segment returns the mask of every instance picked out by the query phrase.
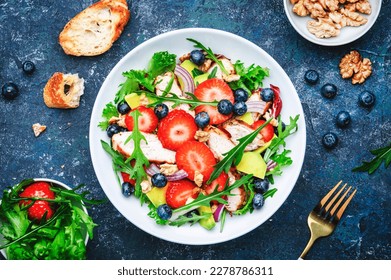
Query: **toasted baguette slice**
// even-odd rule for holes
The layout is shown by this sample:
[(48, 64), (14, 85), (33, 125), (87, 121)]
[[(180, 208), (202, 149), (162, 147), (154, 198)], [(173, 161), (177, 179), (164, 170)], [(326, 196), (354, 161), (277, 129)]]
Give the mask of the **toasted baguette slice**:
[(78, 74), (64, 74), (56, 71), (48, 81), (44, 89), (43, 97), (46, 105), (51, 108), (57, 108), (64, 109), (77, 108), (79, 105), (80, 97), (84, 92), (84, 79), (79, 78)]
[(122, 32), (130, 17), (130, 14), (126, 0), (102, 0), (94, 4), (93, 4), (78, 14), (68, 22), (59, 36), (59, 42), (66, 54), (77, 56), (95, 56), (103, 53), (110, 49), (113, 43), (118, 39)]

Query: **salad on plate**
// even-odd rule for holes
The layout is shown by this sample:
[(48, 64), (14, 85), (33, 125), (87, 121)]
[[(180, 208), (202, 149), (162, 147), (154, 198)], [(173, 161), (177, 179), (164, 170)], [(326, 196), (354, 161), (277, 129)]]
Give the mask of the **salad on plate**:
[(198, 41), (188, 38), (194, 45), (194, 49), (179, 55), (163, 51), (154, 53), (145, 69), (132, 69), (123, 73), (125, 81), (121, 83), (113, 101), (105, 105), (99, 127), (107, 132), (107, 139), (101, 140), (102, 148), (111, 156), (113, 168), (124, 197), (134, 196), (149, 207), (149, 216), (161, 225), (179, 226), (198, 224), (208, 230), (214, 229), (218, 223), (222, 232), (227, 216), (245, 215), (262, 209), (266, 199), (272, 197), (278, 190), (273, 185), (275, 176), (281, 176), (284, 167), (293, 164), (286, 146), (287, 137), (297, 131), (299, 115), (289, 117), (289, 122), (284, 123), (280, 115), (283, 104), (278, 85), (263, 85), (263, 79), (269, 76), (269, 69), (258, 65), (246, 65), (239, 60), (234, 62), (223, 54), (218, 54)]

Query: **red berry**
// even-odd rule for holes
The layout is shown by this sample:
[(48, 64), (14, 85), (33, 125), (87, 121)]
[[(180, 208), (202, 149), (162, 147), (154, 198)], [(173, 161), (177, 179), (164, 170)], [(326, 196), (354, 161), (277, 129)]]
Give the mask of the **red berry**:
[(134, 185), (136, 182), (136, 180), (130, 178), (130, 175), (126, 173), (122, 172), (121, 171), (121, 176), (123, 180), (123, 182), (128, 182)]
[[(140, 106), (135, 109), (136, 110), (140, 110), (138, 111), (142, 114), (138, 117), (138, 126), (139, 130), (146, 133), (150, 133), (154, 131), (156, 128), (158, 124), (158, 119), (154, 112), (152, 108), (148, 108), (144, 106)], [(133, 130), (134, 122), (133, 117), (129, 114), (128, 113), (125, 117), (125, 123), (128, 130), (131, 131)]]
[[(265, 143), (270, 141), (273, 138), (274, 134), (274, 128), (269, 122), (265, 127), (261, 129), (260, 133), (262, 136), (262, 138)], [(250, 126), (254, 129), (256, 129), (262, 125), (267, 121), (264, 120), (259, 120), (255, 122)]]
[(198, 189), (196, 185), (192, 182), (186, 179), (182, 179), (184, 180), (173, 181), (169, 182), (166, 192), (166, 203), (172, 208), (178, 208), (185, 205), (188, 199), (191, 198), (195, 199), (198, 195)]
[(53, 210), (52, 210), (48, 201), (44, 201), (38, 200), (39, 201), (35, 201), (33, 205), (27, 209), (28, 213), (28, 216), (30, 220), (41, 220), (43, 217), (46, 212), (46, 220), (50, 219), (51, 218), (53, 214)]
[(213, 153), (206, 145), (200, 142), (196, 141), (188, 141), (182, 145), (182, 147), (177, 150), (176, 155), (176, 162), (179, 169), (184, 169), (188, 174), (188, 178), (194, 181), (196, 171), (200, 172), (203, 176), (203, 182), (207, 181), (213, 171), (214, 166), (216, 163)]
[[(234, 101), (234, 95), (231, 89), (228, 85), (224, 80), (216, 78), (212, 78), (205, 81), (199, 84), (194, 93), (196, 97), (200, 100), (209, 102), (218, 101), (225, 99), (229, 100), (233, 105)], [(217, 107), (209, 105), (201, 105), (196, 107), (195, 112), (196, 114), (203, 111), (207, 112), (210, 118), (210, 124), (220, 124), (226, 121), (232, 117), (232, 114), (226, 115), (219, 113)]]
[(211, 184), (205, 186), (204, 189), (205, 193), (208, 195), (214, 192), (217, 186), (218, 186), (217, 190), (220, 192), (224, 190), (225, 187), (228, 180), (228, 175), (224, 172), (222, 172), (216, 179), (211, 182)]
[(181, 147), (184, 143), (190, 140), (194, 140), (194, 136), (197, 130), (198, 129), (193, 117), (188, 113), (183, 110), (178, 109), (170, 112), (168, 114), (160, 123), (157, 135), (162, 144), (164, 148), (170, 149), (175, 151)]
[[(35, 182), (28, 186), (19, 196), (28, 198), (29, 197), (45, 198), (50, 199), (54, 199), (55, 195), (53, 191), (50, 190), (50, 184), (46, 182)], [(46, 211), (47, 213), (46, 219), (50, 219), (53, 215), (53, 211), (50, 206), (50, 202), (46, 201), (37, 200), (27, 209), (28, 213), (28, 217), (32, 220), (41, 220)], [(31, 204), (32, 200), (24, 200), (20, 202), (20, 205), (25, 206)]]

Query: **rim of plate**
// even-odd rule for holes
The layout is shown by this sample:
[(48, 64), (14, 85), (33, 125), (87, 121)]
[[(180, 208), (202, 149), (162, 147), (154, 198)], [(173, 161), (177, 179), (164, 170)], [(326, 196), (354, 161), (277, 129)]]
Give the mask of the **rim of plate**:
[[(39, 181), (48, 182), (57, 185), (69, 190), (72, 190), (72, 188), (65, 184), (59, 181), (53, 179), (43, 178), (33, 178), (34, 182), (41, 182)], [(79, 205), (84, 212), (88, 215), (88, 213), (87, 208), (83, 205), (81, 204)], [(85, 245), (87, 246), (89, 240), (89, 236), (87, 232), (86, 234), (85, 241)], [(1, 251), (0, 249), (1, 254), (7, 259), (6, 253), (6, 249), (2, 249)], [(0, 203), (1, 205), (1, 201), (0, 199)]]
[[(91, 158), (94, 170), (98, 180), (103, 190), (113, 205), (127, 220), (140, 229), (154, 236), (164, 240), (180, 244), (191, 245), (206, 245), (215, 244), (231, 240), (239, 237), (255, 229), (269, 219), (282, 205), (286, 200), (296, 183), (302, 168), (304, 160), (306, 145), (306, 135), (305, 118), (299, 97), (290, 79), (281, 66), (267, 53), (261, 48), (247, 39), (225, 31), (208, 28), (185, 28), (167, 32), (156, 36), (144, 42), (137, 46), (120, 59), (107, 76), (102, 85), (99, 91), (94, 104), (91, 116), (89, 137)], [(145, 212), (142, 208), (147, 208), (146, 204), (141, 207), (139, 201), (133, 197), (127, 198), (137, 203), (139, 208), (145, 217), (140, 221), (129, 216), (129, 208), (121, 208), (123, 203), (124, 198), (121, 193), (117, 180), (108, 181), (107, 176), (115, 177), (113, 170), (101, 170), (99, 162), (102, 160), (101, 155), (112, 163), (110, 158), (103, 150), (100, 142), (104, 136), (107, 139), (106, 133), (96, 126), (101, 119), (101, 113), (105, 104), (100, 104), (103, 97), (107, 99), (108, 94), (106, 90), (109, 86), (109, 82), (116, 78), (123, 81), (122, 72), (118, 72), (132, 56), (139, 54), (141, 51), (158, 44), (160, 52), (168, 48), (166, 44), (160, 42), (172, 37), (183, 37), (183, 40), (192, 36), (220, 36), (229, 40), (233, 40), (259, 54), (271, 64), (272, 68), (277, 69), (286, 83), (285, 87), (289, 88), (290, 93), (294, 96), (293, 100), (299, 115), (299, 131), (289, 137), (295, 138), (300, 136), (300, 140), (298, 143), (302, 145), (295, 150), (297, 157), (295, 164), (294, 174), (290, 174), (290, 188), (272, 198), (279, 201), (279, 204), (274, 203), (267, 215), (263, 214), (260, 219), (254, 224), (246, 224), (247, 228), (233, 231), (234, 233), (226, 234), (214, 231), (208, 231), (202, 227), (204, 237), (210, 239), (197, 239), (189, 240), (186, 235), (182, 236), (178, 231), (179, 227), (165, 226), (157, 225), (154, 220), (147, 216)], [(113, 100), (119, 84), (115, 84), (114, 95), (110, 96), (109, 102)], [(194, 227), (190, 230), (194, 233), (198, 231)], [(109, 190), (114, 188), (118, 189), (114, 192)], [(251, 214), (238, 217), (244, 218)], [(106, 172), (113, 172), (112, 176)], [(145, 68), (147, 61), (143, 62)], [(150, 220), (146, 225), (144, 222)], [(120, 75), (122, 78), (115, 77)]]
[[(292, 9), (293, 7), (289, 0), (284, 0), (284, 7), (285, 13), (289, 21), (293, 27), (302, 37), (311, 42), (319, 45), (326, 46), (340, 46), (348, 44), (360, 38), (366, 34), (372, 27), (376, 21), (380, 13), (381, 8), (382, 4), (382, 0), (375, 0), (375, 5), (376, 9), (372, 9), (372, 13), (369, 15), (364, 15), (368, 18), (368, 22), (366, 24), (359, 27), (343, 27), (346, 28), (360, 28), (360, 30), (354, 31), (356, 34), (356, 36), (349, 36), (346, 34), (355, 29), (346, 30), (342, 29), (340, 34), (336, 37), (321, 39), (310, 33), (306, 28), (302, 28), (298, 23), (300, 21), (306, 19), (306, 22), (312, 19), (308, 16), (304, 17), (300, 17), (293, 13)], [(369, 0), (373, 8), (374, 0)]]

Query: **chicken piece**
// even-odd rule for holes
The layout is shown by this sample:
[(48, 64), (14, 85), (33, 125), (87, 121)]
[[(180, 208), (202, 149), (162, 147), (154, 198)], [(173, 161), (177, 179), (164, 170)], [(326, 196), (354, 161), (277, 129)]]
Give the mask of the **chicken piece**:
[[(230, 134), (230, 138), (235, 144), (235, 145), (239, 144), (238, 138), (239, 139), (253, 132), (254, 130), (249, 125), (244, 122), (236, 120), (229, 120), (223, 124), (223, 128)], [(262, 137), (259, 133), (253, 142), (248, 144), (245, 149), (245, 151), (251, 151), (256, 149), (264, 145), (264, 140), (263, 142)]]
[(242, 208), (244, 205), (246, 201), (246, 193), (245, 191), (241, 186), (230, 191), (231, 196), (230, 194), (227, 198), (227, 202), (228, 202), (225, 206), (226, 210), (230, 212), (234, 212)]
[(231, 61), (227, 58), (223, 56), (219, 56), (218, 58), (219, 60), (227, 71), (228, 75), (224, 73), (221, 69), (217, 64), (218, 63), (212, 63), (210, 67), (207, 71), (208, 73), (212, 73), (217, 66), (217, 69), (215, 77), (221, 79), (225, 80), (226, 82), (230, 82), (235, 81), (240, 79), (240, 76), (236, 74), (235, 69)]
[[(147, 141), (141, 141), (140, 145), (143, 152), (146, 157), (150, 162), (165, 163), (175, 163), (175, 152), (164, 148), (159, 140), (155, 134), (142, 133)], [(131, 134), (133, 132), (122, 132), (113, 135), (112, 140), (113, 149), (117, 151), (128, 158), (132, 153), (134, 149), (134, 142), (131, 140), (125, 144), (125, 142)]]
[(223, 154), (229, 152), (233, 147), (234, 149), (235, 145), (230, 139), (229, 135), (223, 131), (215, 127), (211, 126), (208, 127), (209, 137), (207, 143), (209, 147), (213, 153), (216, 159), (221, 160), (225, 157), (224, 156)]

